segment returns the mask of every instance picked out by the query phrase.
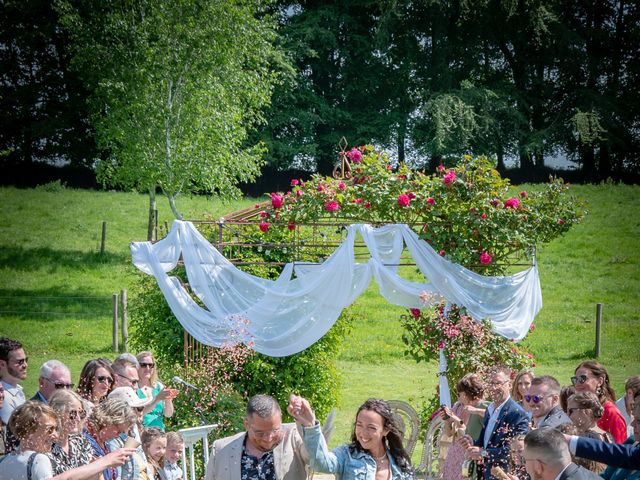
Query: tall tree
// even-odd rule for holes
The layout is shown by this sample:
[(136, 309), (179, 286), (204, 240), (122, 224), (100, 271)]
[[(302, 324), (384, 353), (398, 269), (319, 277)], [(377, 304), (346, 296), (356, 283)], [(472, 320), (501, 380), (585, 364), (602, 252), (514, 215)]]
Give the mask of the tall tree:
[(238, 194), (237, 181), (251, 181), (259, 172), (263, 148), (260, 144), (246, 145), (247, 130), (262, 120), (262, 110), (269, 102), (275, 78), (271, 66), (282, 59), (273, 44), (275, 38), (274, 23), (260, 2), (189, 0), (118, 0), (111, 2), (96, 0), (70, 0), (59, 3), (63, 21), (73, 40), (75, 65), (91, 90), (92, 119), (100, 146), (109, 152), (109, 157), (98, 165), (99, 176), (104, 183), (150, 192), (150, 210), (155, 202), (155, 192), (158, 187), (165, 193), (176, 218), (182, 218), (175, 201), (180, 193), (203, 191), (224, 195)]

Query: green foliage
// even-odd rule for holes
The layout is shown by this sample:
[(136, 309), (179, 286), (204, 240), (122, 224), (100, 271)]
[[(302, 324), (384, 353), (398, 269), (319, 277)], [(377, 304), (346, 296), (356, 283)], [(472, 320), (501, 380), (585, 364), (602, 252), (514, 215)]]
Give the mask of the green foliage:
[(48, 192), (61, 192), (65, 190), (66, 189), (66, 185), (65, 183), (60, 181), (61, 180), (55, 180), (42, 185), (37, 185), (36, 189)]

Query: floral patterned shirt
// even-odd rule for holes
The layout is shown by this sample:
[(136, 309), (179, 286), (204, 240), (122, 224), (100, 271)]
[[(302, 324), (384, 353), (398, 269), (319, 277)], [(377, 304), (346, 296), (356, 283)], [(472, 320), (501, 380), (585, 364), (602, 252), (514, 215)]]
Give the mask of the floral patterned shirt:
[(51, 452), (47, 453), (52, 465), (54, 475), (59, 475), (71, 469), (89, 464), (93, 459), (93, 450), (88, 440), (81, 435), (70, 435), (68, 440), (69, 446), (69, 453), (65, 452), (56, 442), (52, 446)]
[(277, 480), (275, 471), (273, 451), (264, 453), (260, 458), (255, 457), (249, 454), (246, 447), (246, 438), (242, 454), (241, 461), (241, 480)]

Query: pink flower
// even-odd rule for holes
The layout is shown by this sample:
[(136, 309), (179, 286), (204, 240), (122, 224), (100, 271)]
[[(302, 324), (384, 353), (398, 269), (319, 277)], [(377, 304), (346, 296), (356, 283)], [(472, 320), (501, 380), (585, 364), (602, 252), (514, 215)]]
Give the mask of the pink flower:
[(299, 189), (300, 190), (296, 190), (296, 197), (301, 197), (303, 195), (303, 191)]
[(353, 199), (353, 203), (356, 204), (362, 204), (362, 198), (358, 197), (358, 198)]
[(443, 178), (443, 182), (445, 185), (449, 185), (455, 181), (456, 177), (455, 171), (451, 168), (445, 175)]
[(428, 197), (427, 200), (426, 200), (429, 205), (434, 205), (436, 203), (434, 198), (432, 197)]
[(287, 226), (290, 231), (291, 231), (295, 230), (296, 226), (295, 222), (293, 221), (289, 221)]
[(421, 313), (420, 309), (415, 308), (411, 308), (410, 311), (412, 316), (417, 319), (418, 318), (420, 317)]
[(443, 349), (445, 346), (445, 342), (444, 340), (440, 340), (438, 344), (438, 349)]
[(354, 163), (360, 163), (362, 158), (362, 154), (361, 151), (354, 147), (348, 152), (346, 154), (350, 161)]
[(294, 186), (299, 185), (299, 180), (297, 179), (292, 179), (290, 184), (292, 185), (290, 186)]
[(499, 201), (495, 199), (494, 199), (490, 201), (490, 204), (493, 206), (497, 206), (499, 203)]
[(338, 189), (342, 191), (343, 190), (345, 190), (346, 186), (344, 183), (341, 183), (338, 185)]
[(407, 196), (412, 200), (416, 198), (416, 196), (413, 192), (409, 190), (409, 191), (406, 192)]
[(534, 332), (536, 328), (536, 325), (533, 323), (532, 323), (529, 328), (530, 333), (531, 332)]
[(266, 233), (269, 229), (270, 225), (268, 222), (264, 221), (261, 221), (259, 225), (259, 229), (264, 233)]
[(563, 225), (565, 222), (562, 218), (558, 218), (557, 223), (559, 225)]
[(268, 217), (268, 213), (265, 211), (261, 211), (260, 213), (260, 217), (262, 218), (266, 218)]
[(520, 206), (520, 202), (517, 198), (513, 197), (505, 201), (504, 204), (505, 208), (518, 209)]
[(330, 212), (339, 210), (341, 208), (340, 207), (339, 203), (334, 200), (330, 200), (332, 201), (328, 201), (325, 205), (325, 209)]
[(445, 256), (445, 252), (444, 250), (440, 250), (439, 253), (439, 255), (443, 257)]
[(445, 167), (441, 164), (437, 166), (437, 171), (440, 172), (444, 171), (445, 169)]
[(519, 195), (520, 195), (521, 198), (526, 198), (527, 195), (525, 191), (521, 191)]
[(482, 219), (486, 219), (487, 218), (487, 214), (486, 213), (482, 213), (481, 216)]
[(325, 188), (323, 184), (318, 184), (317, 189), (318, 192), (320, 192), (324, 191)]
[(364, 208), (366, 209), (370, 209), (371, 207), (371, 203), (367, 201), (366, 203), (365, 201)]
[(490, 264), (492, 261), (493, 260), (491, 256), (486, 252), (482, 252), (479, 258), (481, 264), (486, 265)]
[(275, 193), (271, 193), (272, 206), (274, 209), (278, 209), (282, 206), (283, 202), (283, 197)]
[(411, 201), (410, 197), (409, 196), (405, 194), (402, 194), (398, 196), (397, 201), (398, 205), (405, 207), (409, 205)]
[(256, 209), (260, 208), (260, 204), (258, 203), (257, 202), (254, 206), (255, 210)]

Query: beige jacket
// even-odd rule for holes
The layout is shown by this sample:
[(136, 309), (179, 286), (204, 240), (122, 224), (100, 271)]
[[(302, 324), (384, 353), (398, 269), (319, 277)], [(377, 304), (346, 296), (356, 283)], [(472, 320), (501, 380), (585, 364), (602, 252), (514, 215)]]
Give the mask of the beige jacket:
[[(294, 423), (283, 424), (284, 433), (282, 442), (274, 449), (274, 464), (278, 480), (304, 480), (310, 478), (307, 471), (308, 457), (303, 441)], [(214, 442), (206, 469), (205, 480), (241, 480), (241, 459), (246, 431), (233, 436), (220, 439)]]

